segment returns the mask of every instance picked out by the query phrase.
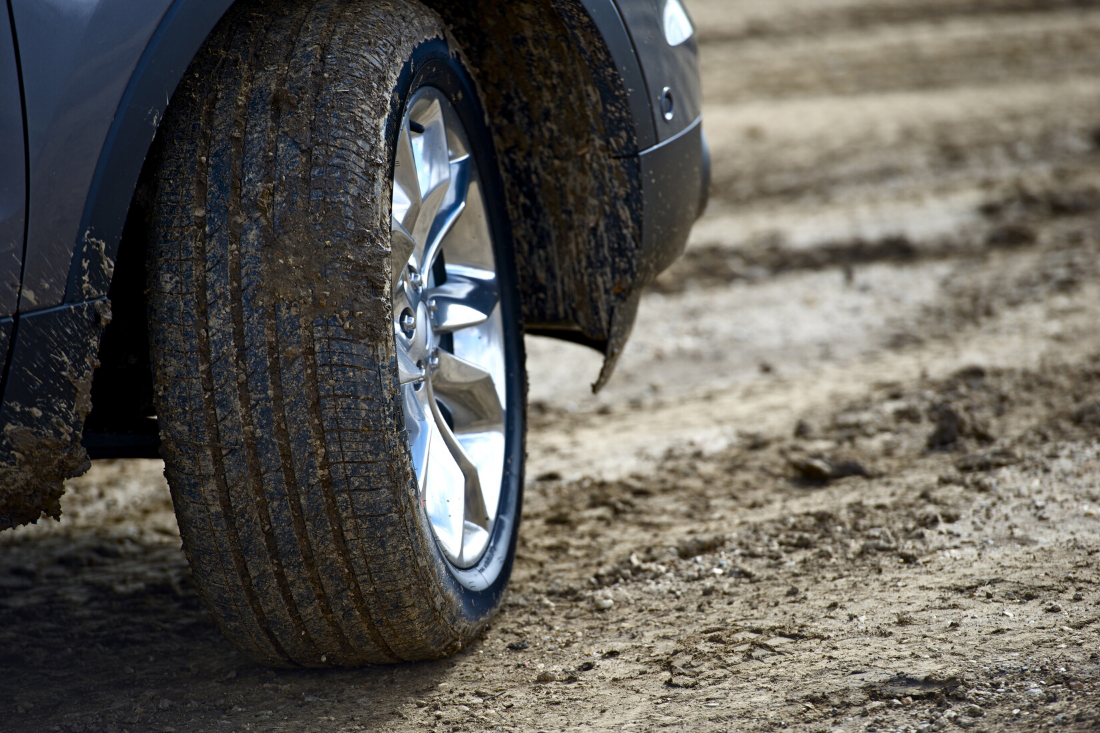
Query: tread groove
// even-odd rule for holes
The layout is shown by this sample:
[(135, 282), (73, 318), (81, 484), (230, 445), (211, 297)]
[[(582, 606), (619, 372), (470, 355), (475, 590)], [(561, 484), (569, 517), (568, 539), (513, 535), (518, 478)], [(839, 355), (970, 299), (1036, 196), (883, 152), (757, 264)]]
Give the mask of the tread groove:
[[(214, 483), (218, 501), (227, 530), (225, 534), (236, 573), (249, 608), (256, 619), (264, 639), (281, 661), (289, 661), (289, 657), (267, 623), (266, 615), (253, 587), (241, 546), (239, 534), (230, 498), (225, 465), (217, 409), (213, 399), (215, 389), (212, 372), (212, 362), (207, 331), (209, 324), (207, 277), (205, 216), (196, 218), (199, 232), (195, 239), (192, 263), (194, 270), (196, 296), (194, 300), (197, 319), (197, 353), (205, 427), (213, 445), (207, 448), (214, 470)], [(204, 102), (202, 131), (204, 139), (201, 149), (208, 153), (216, 93), (209, 94)], [(206, 155), (199, 158), (200, 170), (195, 182), (195, 201), (207, 202), (207, 175)]]
[[(367, 632), (379, 650), (393, 661), (400, 661), (400, 657), (393, 651), (380, 632), (378, 625), (371, 614), (348, 562), (348, 551), (336, 509), (321, 409), (321, 399), (316, 370), (316, 353), (311, 324), (306, 323), (302, 329), (303, 341), (303, 355), (307, 356), (304, 369), (306, 388), (309, 394), (309, 425), (317, 450), (318, 470), (327, 519), (332, 528), (333, 538), (337, 547), (336, 553), (342, 574), (345, 578), (354, 603)], [(368, 565), (367, 573), (373, 587), (373, 578)]]
[[(249, 373), (243, 306), (241, 243), (243, 168), (245, 135), (247, 124), (247, 103), (253, 92), (255, 62), (251, 55), (244, 67), (234, 117), (234, 133), (231, 137), (231, 175), (228, 205), (229, 214), (227, 266), (229, 278), (229, 299), (236, 372), (246, 376), (243, 385), (238, 383), (236, 391), (242, 428), (246, 435), (256, 433), (248, 385), (256, 373)], [(261, 531), (270, 569), (275, 579), (279, 594), (293, 625), (297, 642), (303, 640), (317, 658), (321, 655), (312, 636), (303, 621), (286, 575), (273, 531), (256, 441), (244, 441), (248, 475), (246, 480), (259, 518)], [(350, 652), (346, 639), (340, 634), (341, 646)], [(261, 306), (262, 312), (266, 313), (267, 307)]]

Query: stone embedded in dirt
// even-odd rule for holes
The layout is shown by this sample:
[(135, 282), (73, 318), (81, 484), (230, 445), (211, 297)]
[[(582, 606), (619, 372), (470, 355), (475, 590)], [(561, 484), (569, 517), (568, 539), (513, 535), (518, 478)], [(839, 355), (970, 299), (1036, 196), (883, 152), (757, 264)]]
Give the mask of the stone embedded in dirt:
[(882, 701), (872, 701), (865, 706), (863, 711), (864, 715), (869, 715), (874, 714), (886, 708), (886, 703)]
[(724, 545), (725, 539), (722, 535), (715, 535), (708, 538), (703, 538), (697, 537), (685, 540), (676, 545), (675, 552), (680, 559), (686, 560), (719, 549)]
[(861, 548), (861, 554), (885, 553), (895, 551), (897, 548), (896, 543), (883, 539), (872, 539), (864, 543)]
[(1034, 229), (1024, 224), (1008, 224), (993, 229), (986, 238), (986, 246), (992, 249), (1015, 249), (1033, 245), (1037, 240), (1037, 235)]
[(930, 511), (920, 514), (917, 518), (917, 524), (921, 527), (929, 529), (935, 528), (940, 523), (941, 519), (940, 514), (935, 511)]
[(696, 687), (698, 684), (698, 680), (689, 676), (678, 674), (672, 674), (666, 681), (666, 686), (676, 688), (683, 688), (688, 689)]
[(1057, 604), (1052, 604), (1046, 608), (1046, 611), (1050, 613), (1062, 613), (1063, 611), (1062, 607)]
[(536, 682), (552, 682), (557, 681), (558, 677), (554, 672), (547, 670), (539, 672), (536, 678)]
[(969, 454), (958, 459), (955, 464), (956, 468), (963, 473), (987, 471), (1015, 464), (1020, 462), (1020, 457), (1015, 451), (1006, 448), (975, 454)]
[(507, 645), (507, 649), (514, 651), (522, 651), (528, 649), (530, 645), (526, 640), (521, 640), (519, 641), (513, 642)]
[(851, 476), (869, 476), (866, 470), (858, 461), (848, 460), (841, 460), (835, 461), (820, 457), (791, 459), (791, 466), (804, 481), (821, 484)]
[(806, 420), (800, 419), (795, 426), (793, 434), (795, 438), (807, 438), (813, 436), (813, 428)]
[(824, 482), (829, 480), (832, 475), (832, 465), (826, 460), (818, 458), (809, 458), (807, 459), (797, 459), (791, 462), (793, 467), (805, 480)]
[(1072, 414), (1073, 421), (1079, 425), (1090, 427), (1100, 427), (1100, 402), (1094, 400), (1090, 400), (1078, 406)]
[(801, 591), (798, 587), (792, 585), (786, 592), (785, 595), (788, 597), (794, 597), (799, 595)]
[(942, 406), (937, 410), (936, 425), (933, 431), (928, 437), (926, 443), (928, 448), (932, 450), (944, 448), (955, 444), (960, 436), (962, 424), (962, 418), (956, 410), (949, 406)]
[(608, 610), (614, 606), (614, 601), (612, 598), (608, 598), (598, 598), (594, 600), (593, 604), (597, 610)]

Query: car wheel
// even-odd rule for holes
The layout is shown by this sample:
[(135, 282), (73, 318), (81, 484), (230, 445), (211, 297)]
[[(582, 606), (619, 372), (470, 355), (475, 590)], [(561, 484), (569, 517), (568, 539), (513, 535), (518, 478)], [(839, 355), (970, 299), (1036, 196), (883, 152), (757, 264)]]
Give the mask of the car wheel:
[(342, 3), (238, 3), (208, 40), (177, 91), (158, 136), (162, 139), (148, 258), (150, 332), (163, 455), (184, 547), (201, 596), (227, 638), (254, 659), (273, 665), (351, 665), (437, 657), (456, 651), (475, 634), (499, 605), (514, 555), (522, 489), (525, 381), (515, 273), (493, 148), (473, 84), (447, 44), (435, 13), (410, 0)]

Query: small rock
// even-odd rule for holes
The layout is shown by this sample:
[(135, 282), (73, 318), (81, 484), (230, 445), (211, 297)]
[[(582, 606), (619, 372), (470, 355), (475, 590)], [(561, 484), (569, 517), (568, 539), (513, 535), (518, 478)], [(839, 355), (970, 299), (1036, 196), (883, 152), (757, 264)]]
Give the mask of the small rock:
[(684, 688), (688, 689), (696, 687), (698, 684), (698, 680), (688, 676), (679, 674), (672, 674), (666, 681), (666, 686), (680, 688)]
[(443, 717), (443, 712), (441, 711), (435, 711), (434, 710), (433, 715), (436, 719), (442, 719)]
[(902, 707), (902, 702), (898, 699), (894, 698), (889, 701), (890, 706), (893, 707)]
[(508, 644), (507, 647), (508, 649), (514, 651), (522, 651), (528, 649), (530, 645), (526, 640), (521, 640)]
[(971, 717), (981, 717), (985, 714), (981, 707), (975, 704), (970, 704), (964, 710), (965, 714)]
[(792, 585), (786, 592), (786, 597), (793, 597), (799, 595), (800, 591), (797, 587)]
[(882, 701), (874, 701), (867, 704), (864, 708), (864, 714), (869, 715), (874, 714), (886, 708), (886, 703)]
[(832, 475), (832, 466), (828, 461), (818, 458), (809, 458), (807, 459), (797, 459), (792, 462), (792, 466), (799, 474), (802, 478), (810, 481), (825, 482), (831, 479)]
[(931, 723), (931, 730), (936, 731), (941, 730), (945, 728), (950, 724), (950, 720), (945, 717), (940, 717)]
[(1071, 600), (1075, 601), (1079, 601), (1083, 600), (1084, 596), (1081, 592), (1076, 592)]
[(1052, 604), (1045, 609), (1048, 613), (1061, 613), (1063, 610), (1061, 606), (1057, 604)]
[(955, 464), (956, 468), (963, 473), (990, 471), (994, 469), (1012, 465), (1019, 463), (1021, 459), (1017, 453), (1008, 449), (1001, 449), (982, 453), (966, 455), (958, 459)]
[(942, 406), (938, 411), (936, 427), (926, 440), (927, 447), (932, 450), (939, 449), (952, 445), (957, 441), (960, 435), (962, 419), (954, 409), (948, 406)]
[(896, 543), (885, 539), (872, 539), (864, 543), (861, 548), (861, 554), (869, 554), (876, 553), (891, 552), (896, 549)]
[(1031, 227), (1021, 224), (1007, 224), (996, 228), (988, 234), (986, 246), (992, 249), (1014, 249), (1031, 245), (1035, 243), (1037, 238), (1036, 232)]
[(597, 610), (608, 610), (614, 606), (614, 601), (612, 598), (608, 598), (598, 598), (594, 600), (594, 605)]
[(557, 680), (557, 676), (553, 672), (545, 670), (537, 674), (536, 681), (541, 682), (552, 682)]
[(850, 460), (843, 460), (835, 461), (819, 457), (797, 458), (791, 461), (791, 465), (803, 480), (819, 483), (823, 483), (852, 476), (868, 476), (867, 471), (860, 463)]
[(1043, 690), (1036, 688), (1031, 688), (1026, 691), (1026, 694), (1037, 697), (1043, 695)]

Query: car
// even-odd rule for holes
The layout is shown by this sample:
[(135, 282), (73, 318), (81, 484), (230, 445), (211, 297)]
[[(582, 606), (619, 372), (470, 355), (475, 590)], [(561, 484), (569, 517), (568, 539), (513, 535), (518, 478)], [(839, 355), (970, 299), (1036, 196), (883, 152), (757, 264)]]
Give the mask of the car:
[(468, 0), (57, 0), (9, 0), (0, 40), (0, 353), (5, 354), (0, 411), (0, 529), (59, 516), (63, 483), (98, 458), (163, 457), (183, 544), (199, 593), (224, 636), (255, 660), (274, 666), (345, 666), (440, 657), (463, 647), (498, 609), (514, 560), (523, 486), (525, 407), (524, 334), (550, 336), (595, 348), (605, 356), (594, 390), (606, 383), (630, 333), (643, 288), (680, 255), (708, 196), (709, 176), (694, 28), (680, 0)]

